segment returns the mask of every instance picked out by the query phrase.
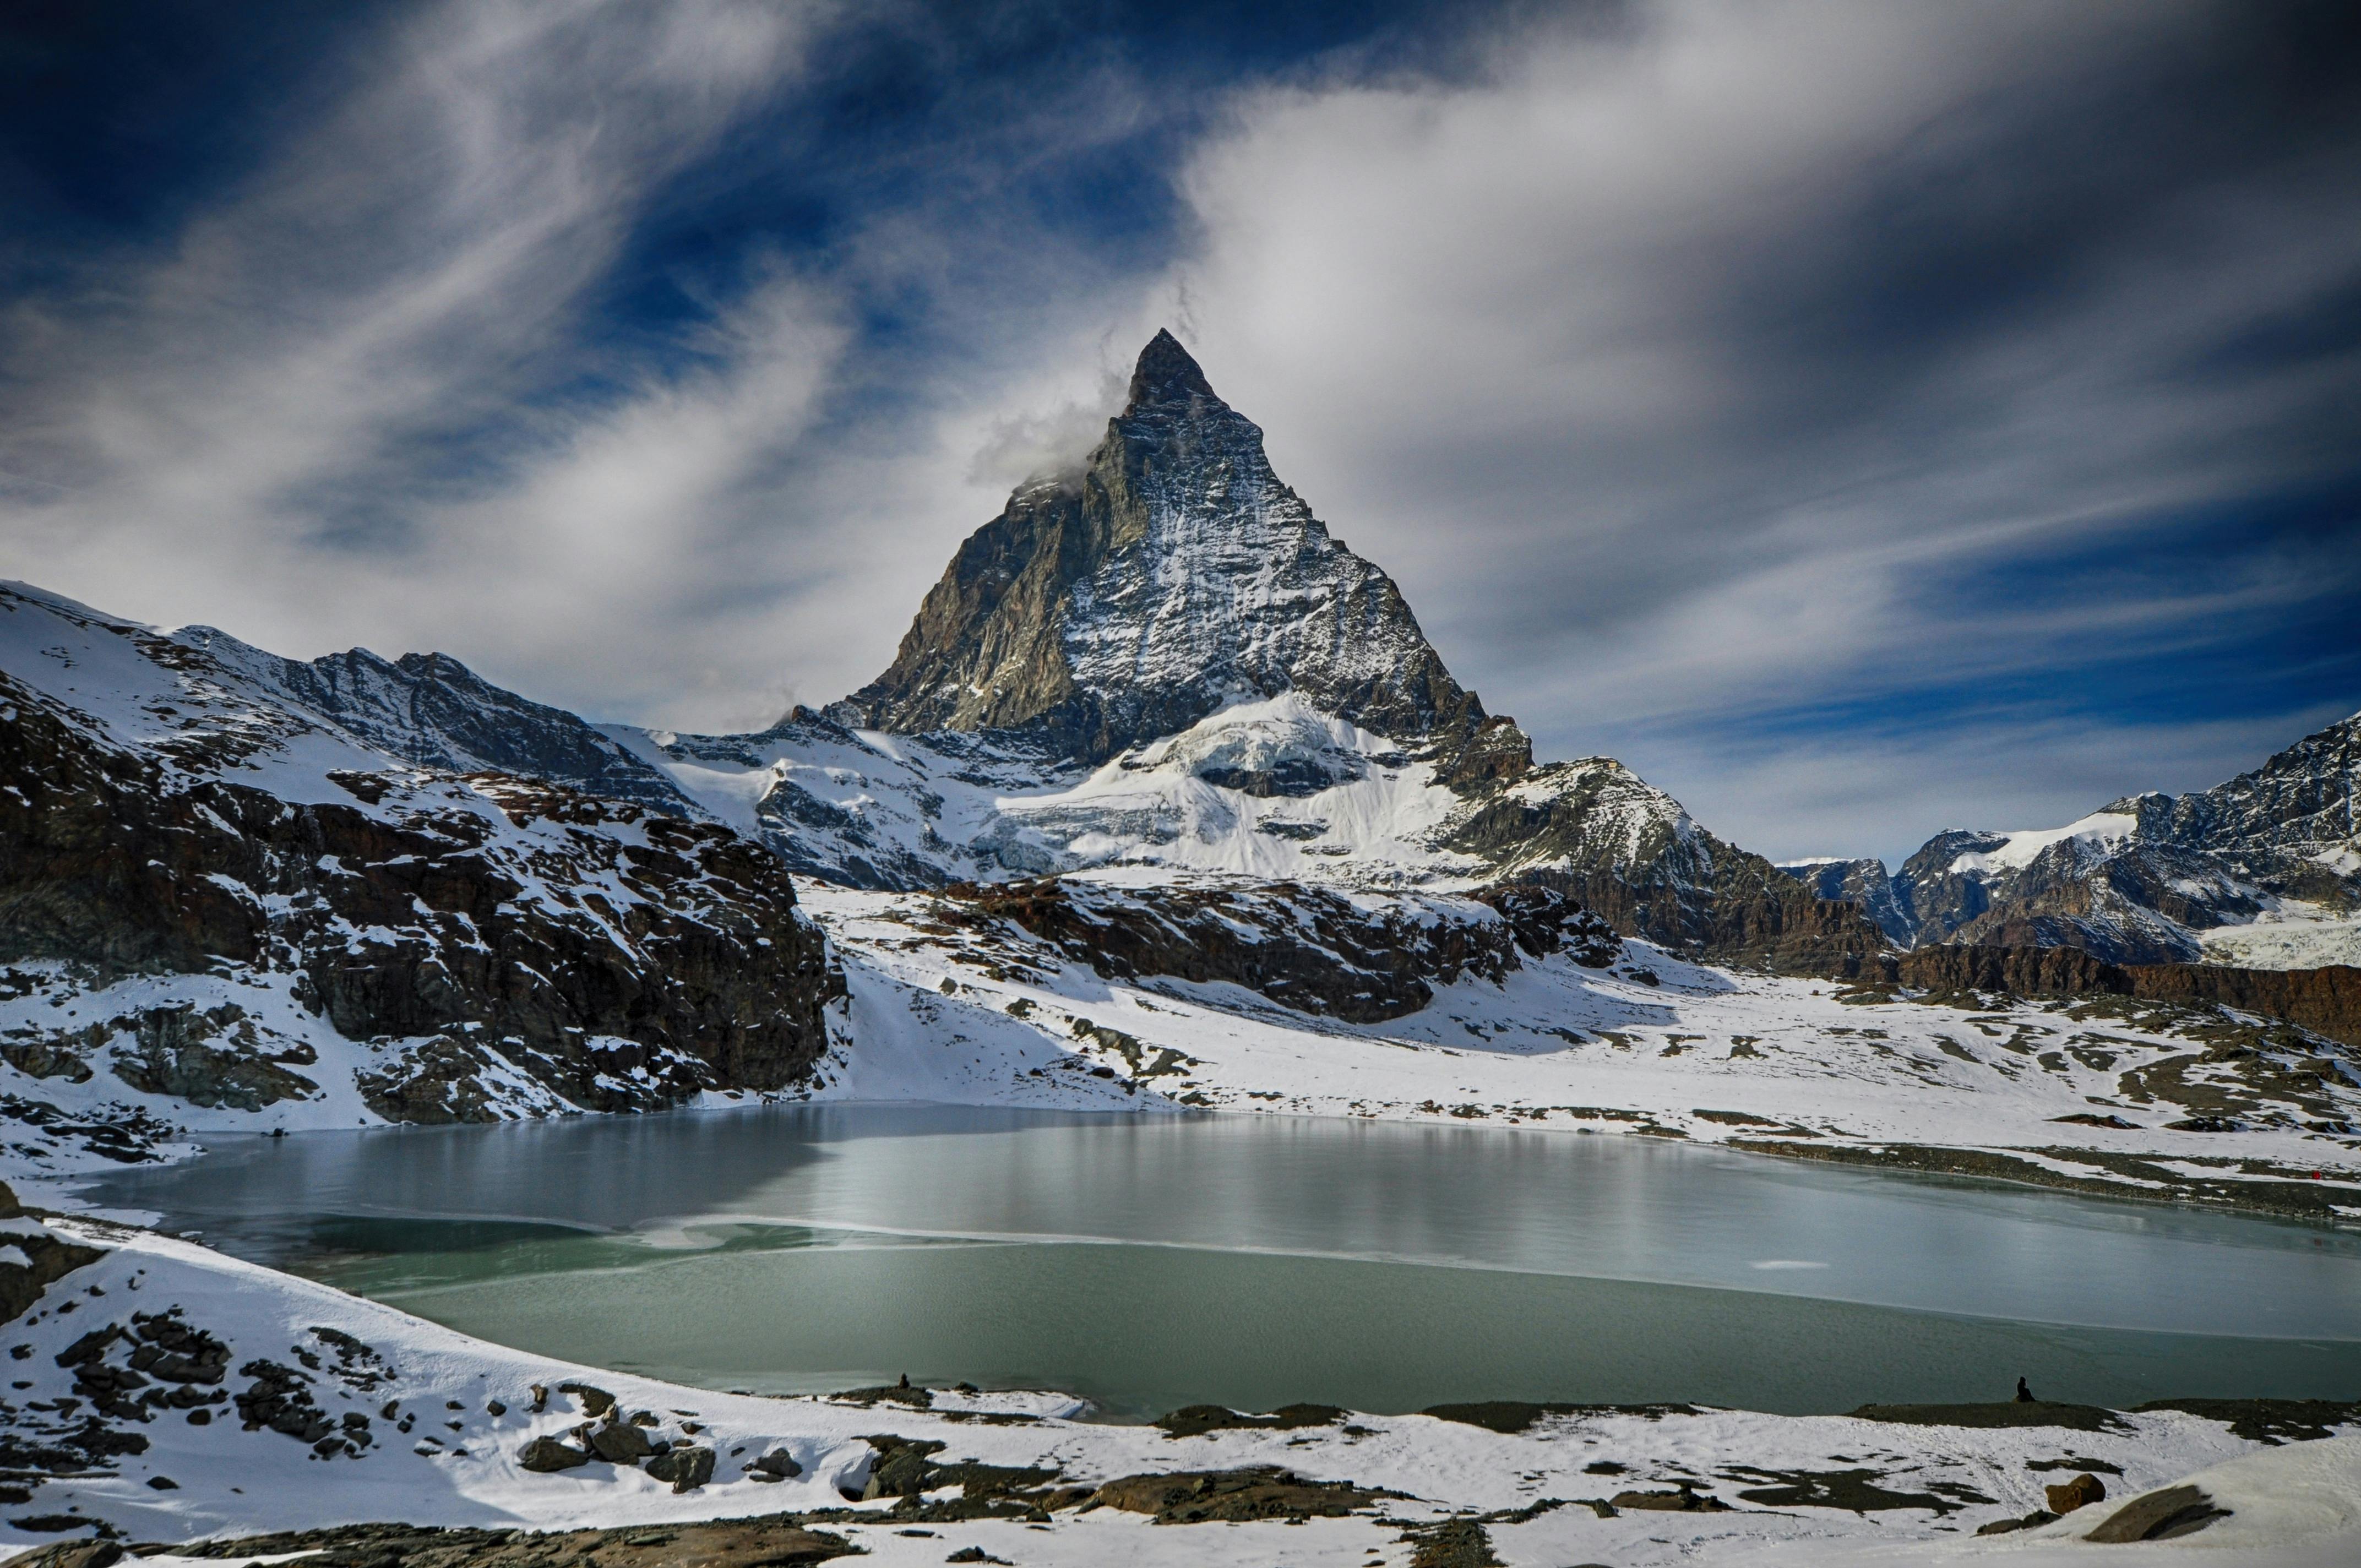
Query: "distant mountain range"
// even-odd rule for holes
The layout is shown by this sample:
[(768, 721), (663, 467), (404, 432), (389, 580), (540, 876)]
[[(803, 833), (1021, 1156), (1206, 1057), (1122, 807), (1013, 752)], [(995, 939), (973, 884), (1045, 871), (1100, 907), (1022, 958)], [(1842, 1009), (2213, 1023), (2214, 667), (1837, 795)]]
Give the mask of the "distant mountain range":
[(1819, 896), (1854, 902), (1900, 948), (1948, 943), (2004, 947), (2071, 947), (2117, 964), (2212, 961), (2261, 968), (2301, 968), (2361, 961), (2361, 714), (2301, 740), (2255, 770), (2211, 789), (2175, 797), (2156, 793), (2124, 798), (2060, 828), (2008, 832), (1951, 829), (1934, 836), (1893, 874), (1877, 860), (1814, 860), (1782, 866)]

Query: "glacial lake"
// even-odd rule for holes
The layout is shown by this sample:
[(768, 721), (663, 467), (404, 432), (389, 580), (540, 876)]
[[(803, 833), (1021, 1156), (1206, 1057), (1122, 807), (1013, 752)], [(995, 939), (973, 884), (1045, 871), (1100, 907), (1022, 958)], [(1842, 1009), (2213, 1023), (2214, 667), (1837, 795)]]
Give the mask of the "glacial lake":
[(1782, 1161), (1620, 1136), (1243, 1115), (1118, 1116), (924, 1106), (777, 1107), (459, 1128), (378, 1130), (224, 1140), (189, 1165), (106, 1175), (81, 1190), (104, 1207), (145, 1211), (228, 1252), (313, 1277), (514, 1348), (708, 1387), (809, 1393), (892, 1381), (1068, 1389), (1127, 1420), (1204, 1400), (1259, 1410), (1299, 1399), (1391, 1413), (1451, 1400), (1696, 1401), (1794, 1413), (1839, 1412), (1862, 1403), (2004, 1399), (2023, 1375), (2042, 1397), (2122, 1406), (2169, 1395), (2361, 1398), (2361, 1234), (2296, 1223)]

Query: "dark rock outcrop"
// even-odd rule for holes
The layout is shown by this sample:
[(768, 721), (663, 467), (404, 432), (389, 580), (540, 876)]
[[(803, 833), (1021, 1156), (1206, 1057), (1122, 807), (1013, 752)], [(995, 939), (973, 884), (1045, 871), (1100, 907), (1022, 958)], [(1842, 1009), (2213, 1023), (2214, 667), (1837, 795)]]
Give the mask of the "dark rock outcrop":
[[(336, 773), (349, 800), (285, 799), (245, 780), (252, 737), (212, 732), (135, 749), (8, 674), (0, 673), (0, 959), (69, 959), (100, 982), (126, 974), (206, 973), (221, 963), (298, 976), (298, 993), (349, 1039), (465, 1035), (578, 1106), (638, 1109), (724, 1085), (774, 1089), (797, 1078), (826, 1045), (820, 1013), (832, 986), (820, 933), (796, 911), (790, 879), (774, 856), (728, 829), (505, 774)], [(229, 1011), (169, 1007), (122, 1021), (115, 1071), (133, 1086), (207, 1103), (255, 1108), (314, 1088), (288, 1064), (305, 1060)], [(400, 1071), (388, 1075), (379, 1098), (396, 1114), (416, 1099)], [(228, 678), (175, 643), (172, 656), (209, 678)]]
[(1444, 899), (1356, 900), (1326, 888), (1292, 883), (1199, 883), (1137, 890), (1053, 878), (1022, 883), (955, 884), (944, 890), (941, 909), (953, 920), (1007, 920), (1111, 980), (1162, 975), (1187, 981), (1235, 983), (1302, 1013), (1370, 1024), (1415, 1013), (1433, 1000), (1434, 989), (1470, 975), (1497, 981), (1520, 966), (1520, 950), (1534, 958), (1572, 946), (1586, 962), (1610, 962), (1619, 948), (1609, 927), (1555, 890), (1539, 887), (1486, 889), (1476, 897), (1500, 917)]
[(1495, 784), (1468, 790), (1469, 807), (1444, 840), (1447, 847), (1484, 859), (1505, 879), (1559, 889), (1621, 931), (1702, 959), (1816, 976), (1851, 978), (1876, 971), (1888, 945), (1882, 932), (1853, 905), (1825, 900), (1763, 858), (1728, 844), (1695, 822), (1676, 802), (1609, 758), (1537, 767), (1510, 788)]
[(1817, 897), (1828, 902), (1852, 904), (1893, 942), (1907, 946), (1916, 938), (1916, 924), (1913, 909), (1880, 859), (1868, 858), (1850, 860), (1827, 860), (1780, 863), (1778, 869), (1798, 881)]
[(1934, 991), (1978, 991), (2026, 995), (2117, 994), (2141, 1000), (2196, 1006), (2222, 1005), (2292, 1023), (2325, 1037), (2361, 1047), (2361, 970), (2344, 965), (2296, 970), (2261, 970), (2198, 964), (2117, 965), (2076, 948), (2059, 947), (1972, 947), (1944, 945), (1913, 950), (1894, 960), (1894, 975), (1904, 986)]
[[(0, 1324), (20, 1318), (53, 1282), (104, 1255), (102, 1251), (54, 1236), (43, 1230), (39, 1234), (12, 1234), (5, 1241), (27, 1258), (24, 1265), (0, 1260)], [(0, 1181), (0, 1219), (16, 1219), (27, 1212), (10, 1187)]]

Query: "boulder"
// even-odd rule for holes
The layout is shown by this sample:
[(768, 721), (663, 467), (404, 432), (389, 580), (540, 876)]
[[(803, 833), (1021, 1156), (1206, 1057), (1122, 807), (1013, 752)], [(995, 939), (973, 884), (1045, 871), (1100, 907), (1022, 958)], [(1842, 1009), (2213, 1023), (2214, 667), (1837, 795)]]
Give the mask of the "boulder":
[(752, 1461), (747, 1467), (750, 1478), (761, 1481), (777, 1481), (794, 1478), (802, 1475), (802, 1468), (786, 1449), (776, 1449)]
[(2158, 1490), (2132, 1500), (2084, 1535), (2084, 1541), (2105, 1544), (2117, 1544), (2177, 1538), (2205, 1529), (2216, 1520), (2230, 1516), (2231, 1510), (2219, 1507), (2205, 1492), (2190, 1484)]
[(2077, 1475), (2071, 1481), (2045, 1487), (2048, 1511), (2061, 1516), (2103, 1499), (2106, 1494), (2103, 1486), (2095, 1475), (2086, 1472)]
[(591, 1431), (588, 1440), (590, 1448), (599, 1458), (617, 1464), (633, 1464), (653, 1453), (654, 1448), (644, 1429), (628, 1422), (610, 1420)]
[(647, 1473), (655, 1479), (670, 1482), (675, 1494), (683, 1494), (702, 1486), (711, 1480), (715, 1464), (715, 1453), (710, 1447), (691, 1444), (674, 1447), (652, 1459), (646, 1466)]
[(541, 1436), (529, 1441), (519, 1452), (519, 1461), (523, 1469), (537, 1473), (553, 1473), (580, 1466), (588, 1463), (591, 1457), (590, 1453), (551, 1436)]

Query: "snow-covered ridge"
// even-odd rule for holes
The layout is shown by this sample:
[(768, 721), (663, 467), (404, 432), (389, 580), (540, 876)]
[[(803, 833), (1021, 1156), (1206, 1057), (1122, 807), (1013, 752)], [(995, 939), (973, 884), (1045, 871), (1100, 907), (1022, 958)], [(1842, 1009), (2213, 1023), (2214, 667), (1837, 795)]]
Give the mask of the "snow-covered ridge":
[(2137, 830), (2138, 818), (2133, 814), (2110, 810), (2094, 813), (2059, 828), (2004, 831), (1993, 836), (2001, 841), (1990, 850), (1960, 853), (1947, 868), (1953, 874), (2024, 869), (2052, 846), (2070, 841), (2083, 841), (2099, 847), (2119, 844)]
[[(0, 1114), (19, 1130), (13, 1155), (37, 1170), (131, 1157), (188, 1127), (308, 1127), (395, 1120), (471, 1120), (674, 1103), (718, 1088), (778, 1088), (822, 1048), (825, 951), (774, 856), (698, 812), (658, 774), (569, 716), (479, 696), (456, 665), (426, 668), (407, 706), (382, 685), (313, 707), (304, 670), (210, 632), (163, 634), (30, 589), (0, 589), (0, 943), (14, 960), (0, 971)], [(511, 773), (426, 766), (385, 748), (431, 742), (449, 720), (500, 731), (511, 718), (588, 761), (594, 775), (627, 768), (676, 811), (576, 792)], [(354, 655), (332, 663), (346, 674), (403, 669)]]
[(2118, 963), (2199, 961), (2263, 969), (2298, 969), (2352, 962), (2361, 952), (2361, 720), (2349, 719), (2302, 739), (2252, 772), (2213, 788), (2177, 797), (2153, 793), (2125, 797), (2059, 828), (2006, 831), (1949, 829), (1932, 838), (1891, 876), (1874, 861), (1839, 862), (1860, 870), (1839, 876), (1827, 861), (1791, 861), (1785, 870), (1825, 897), (1841, 895), (1861, 904), (1900, 947), (1945, 942), (2015, 946), (2071, 946)]

